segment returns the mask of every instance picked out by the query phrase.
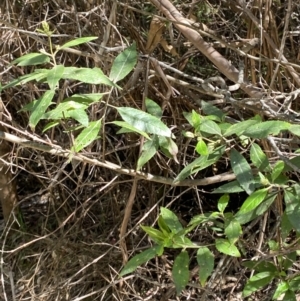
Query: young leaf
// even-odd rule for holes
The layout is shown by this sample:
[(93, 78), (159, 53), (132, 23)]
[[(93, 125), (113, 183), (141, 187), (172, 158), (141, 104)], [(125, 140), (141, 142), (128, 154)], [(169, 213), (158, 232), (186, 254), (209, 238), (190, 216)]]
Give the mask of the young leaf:
[(225, 239), (216, 239), (216, 243), (215, 245), (218, 251), (224, 254), (229, 255), (235, 257), (240, 257), (241, 255), (239, 251), (235, 245), (229, 241)]
[(280, 176), (283, 171), (285, 165), (283, 161), (280, 160), (276, 162), (272, 169), (271, 177), (273, 182)]
[(234, 244), (238, 239), (242, 233), (242, 229), (240, 224), (237, 220), (233, 218), (226, 227), (224, 231), (230, 243)]
[(49, 90), (45, 92), (41, 98), (36, 101), (32, 109), (32, 112), (29, 119), (29, 124), (30, 128), (34, 131), (35, 127), (39, 121), (40, 120), (50, 104), (54, 96), (55, 92), (54, 90)]
[(175, 258), (172, 270), (172, 276), (176, 289), (177, 294), (179, 295), (182, 290), (184, 289), (188, 282), (189, 278), (189, 268), (188, 270), (189, 262), (189, 257), (187, 251), (183, 251)]
[(143, 111), (128, 107), (118, 107), (117, 109), (123, 120), (130, 124), (132, 126), (138, 129), (147, 133), (154, 134), (161, 136), (171, 137), (172, 134), (170, 129), (159, 119)]
[(268, 188), (265, 188), (258, 190), (253, 193), (249, 196), (247, 198), (243, 204), (240, 209), (237, 213), (237, 215), (246, 213), (251, 211), (257, 208), (264, 200), (265, 199), (268, 192)]
[(141, 226), (141, 227), (149, 236), (152, 240), (158, 244), (163, 244), (165, 240), (167, 237), (164, 233), (159, 230), (156, 229), (152, 227), (145, 226)]
[(134, 42), (133, 44), (124, 51), (118, 55), (114, 61), (111, 69), (109, 78), (115, 83), (121, 80), (131, 72), (136, 64), (137, 60), (137, 58), (136, 43)]
[(78, 152), (87, 146), (99, 137), (98, 135), (101, 127), (101, 120), (97, 120), (99, 121), (94, 121), (89, 123), (89, 124), (76, 138), (74, 142), (74, 144), (72, 148), (72, 151)]
[(77, 38), (68, 42), (64, 44), (57, 49), (61, 50), (67, 48), (73, 47), (84, 43), (87, 43), (93, 40), (98, 39), (98, 37), (79, 37), (81, 38)]
[(141, 265), (154, 258), (157, 254), (161, 248), (161, 246), (155, 246), (151, 248), (146, 250), (141, 253), (136, 255), (131, 259), (128, 262), (124, 267), (121, 272), (119, 276), (119, 277), (123, 277), (125, 275), (130, 273), (134, 271)]
[(227, 206), (230, 198), (228, 194), (225, 194), (221, 196), (218, 202), (218, 210), (222, 213), (223, 213)]
[(29, 66), (42, 64), (50, 62), (50, 58), (46, 55), (41, 53), (30, 53), (15, 59), (16, 60), (12, 61), (12, 64), (16, 64), (19, 66)]
[(199, 278), (201, 286), (204, 287), (207, 279), (211, 274), (214, 268), (214, 256), (212, 252), (206, 247), (200, 247), (197, 252), (197, 262), (199, 266)]
[(164, 235), (165, 236), (170, 236), (171, 232), (169, 228), (161, 215), (160, 215), (158, 219), (158, 225), (160, 230)]
[(250, 150), (250, 158), (253, 164), (261, 171), (263, 171), (267, 169), (270, 170), (270, 165), (267, 157), (258, 144), (253, 143)]
[(139, 170), (155, 155), (157, 151), (159, 146), (157, 136), (153, 136), (155, 137), (151, 140), (147, 141), (144, 143), (142, 152), (138, 160), (137, 165), (137, 170)]
[(171, 232), (176, 233), (177, 233), (183, 229), (183, 228), (177, 216), (170, 210), (166, 208), (162, 207), (161, 206), (160, 212), (161, 210), (161, 214), (160, 214), (171, 231)]
[(118, 134), (132, 132), (134, 132), (141, 135), (145, 137), (146, 139), (151, 140), (151, 139), (147, 133), (136, 128), (130, 124), (126, 122), (120, 121), (115, 121), (111, 123), (118, 125), (118, 126), (123, 127), (116, 133)]
[(60, 79), (62, 78), (64, 70), (64, 66), (62, 65), (57, 65), (50, 69), (47, 75), (47, 81), (51, 90), (55, 90), (57, 87)]
[(197, 111), (192, 110), (191, 119), (191, 123), (192, 123), (191, 125), (196, 129), (200, 126), (202, 117), (201, 116), (201, 115), (196, 112)]
[(271, 282), (275, 276), (271, 271), (264, 271), (266, 272), (262, 272), (255, 275), (249, 279), (243, 291), (243, 297), (245, 298), (249, 296), (253, 293), (259, 290), (265, 286), (271, 283)]
[(230, 160), (232, 169), (241, 187), (243, 187), (246, 192), (250, 195), (254, 190), (255, 189), (253, 177), (250, 166), (246, 160), (239, 152), (234, 149), (232, 149), (230, 153)]
[(198, 137), (198, 141), (196, 146), (195, 149), (196, 150), (198, 154), (203, 155), (208, 155), (209, 153), (208, 147), (207, 146), (205, 142), (200, 138), (200, 140)]
[(246, 129), (243, 133), (243, 135), (253, 138), (262, 139), (262, 138), (266, 138), (270, 135), (277, 135), (283, 130), (287, 130), (290, 128), (291, 124), (287, 122), (274, 120), (270, 120), (272, 121), (267, 121), (263, 122), (253, 125)]
[(160, 119), (162, 119), (161, 118), (163, 114), (161, 107), (155, 102), (152, 100), (148, 98), (146, 98), (145, 101), (146, 111), (150, 114)]
[(300, 232), (300, 221), (299, 223), (300, 217), (300, 208), (299, 195), (296, 191), (286, 190), (284, 192), (284, 198), (286, 206), (286, 208), (285, 212), (289, 220), (292, 225), (296, 230), (296, 231)]

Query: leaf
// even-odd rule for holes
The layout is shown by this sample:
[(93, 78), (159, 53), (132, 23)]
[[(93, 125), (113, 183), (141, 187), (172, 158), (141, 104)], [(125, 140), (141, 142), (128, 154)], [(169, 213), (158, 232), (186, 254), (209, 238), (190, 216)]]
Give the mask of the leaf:
[(49, 56), (46, 55), (41, 53), (29, 53), (14, 60), (11, 64), (17, 64), (17, 66), (26, 66), (37, 65), (46, 63), (50, 62), (50, 60)]
[(265, 271), (257, 274), (250, 278), (246, 284), (246, 285), (243, 291), (243, 297), (245, 298), (249, 296), (253, 293), (259, 290), (265, 286), (269, 284), (270, 284), (274, 277), (275, 276), (273, 272), (269, 271)]
[(242, 229), (240, 224), (237, 220), (233, 218), (226, 227), (224, 231), (230, 243), (234, 244), (238, 239), (242, 233)]
[(35, 102), (33, 108), (32, 107), (32, 112), (29, 119), (29, 124), (30, 128), (34, 131), (35, 127), (49, 106), (54, 96), (55, 92), (54, 90), (47, 90), (42, 96), (42, 97)]
[(241, 255), (239, 251), (236, 246), (232, 243), (225, 239), (216, 239), (216, 241), (215, 245), (218, 251), (224, 254), (229, 255), (235, 257), (240, 257)]
[(200, 138), (200, 140), (199, 138), (196, 146), (195, 149), (196, 150), (198, 154), (203, 155), (208, 155), (209, 153), (209, 152), (208, 148), (206, 144), (203, 140), (203, 139)]
[(153, 247), (148, 249), (136, 255), (131, 259), (128, 262), (124, 267), (120, 273), (119, 277), (123, 277), (125, 275), (130, 273), (134, 271), (141, 265), (154, 258), (157, 254), (161, 247), (162, 246), (155, 246)]
[(246, 129), (243, 133), (243, 135), (253, 138), (255, 138), (259, 139), (266, 138), (270, 135), (277, 135), (283, 130), (288, 130), (291, 126), (288, 122), (272, 120), (271, 121), (267, 121), (263, 122), (253, 125)]
[(117, 125), (123, 128), (116, 133), (118, 134), (132, 132), (134, 132), (141, 135), (145, 137), (146, 139), (151, 140), (151, 139), (147, 133), (138, 129), (126, 122), (120, 121), (116, 121), (112, 122), (112, 123)]
[[(285, 212), (290, 222), (297, 232), (300, 232), (300, 209), (299, 192), (299, 188), (298, 191), (292, 190), (294, 191), (289, 190), (285, 190), (284, 193), (284, 199), (286, 206)], [(294, 187), (295, 188), (296, 184)]]
[(64, 66), (62, 65), (57, 65), (50, 69), (47, 75), (47, 81), (51, 90), (55, 90), (57, 88), (59, 81), (62, 77), (64, 70)]
[(102, 121), (100, 120), (96, 121), (94, 121), (89, 123), (89, 124), (76, 138), (74, 142), (74, 144), (72, 148), (72, 151), (78, 152), (87, 146), (99, 137), (98, 135), (100, 130)]
[(77, 121), (85, 127), (88, 127), (89, 123), (89, 118), (86, 112), (82, 109), (77, 109), (79, 110), (73, 110), (69, 111), (69, 116)]
[(145, 226), (141, 226), (141, 227), (149, 236), (152, 240), (158, 244), (163, 244), (165, 240), (168, 236), (164, 234), (164, 233), (159, 230), (156, 229), (152, 227)]
[(232, 169), (241, 187), (243, 187), (246, 192), (250, 195), (254, 190), (255, 189), (253, 177), (250, 166), (246, 160), (239, 152), (234, 149), (232, 149), (230, 153), (230, 161)]
[(63, 100), (63, 102), (71, 101), (87, 106), (87, 107), (92, 104), (100, 101), (105, 93), (91, 93), (87, 94), (75, 94)]
[(199, 278), (201, 286), (204, 287), (208, 277), (209, 277), (214, 269), (214, 256), (212, 252), (206, 247), (200, 247), (197, 252), (197, 262), (199, 266)]
[(286, 212), (284, 212), (281, 218), (281, 236), (283, 241), (285, 241), (285, 240), (293, 229), (293, 225), (291, 224), (287, 215)]
[(157, 135), (152, 140), (146, 141), (143, 146), (142, 152), (138, 160), (137, 165), (137, 170), (140, 170), (156, 153), (159, 147)]
[(268, 192), (268, 188), (265, 188), (258, 190), (253, 193), (249, 196), (247, 198), (244, 202), (240, 209), (237, 213), (237, 215), (246, 213), (253, 210), (257, 208), (260, 203), (264, 201)]
[(133, 44), (118, 55), (114, 61), (111, 69), (109, 78), (115, 83), (121, 80), (131, 72), (136, 64), (137, 60), (136, 42), (135, 44), (135, 41)]
[(291, 125), (288, 130), (292, 133), (297, 136), (300, 136), (300, 128), (298, 124), (291, 124)]
[(189, 278), (189, 268), (188, 270), (189, 262), (189, 257), (187, 251), (183, 251), (175, 258), (172, 270), (172, 276), (176, 289), (177, 294), (181, 294), (180, 293), (186, 286), (188, 282)]
[(218, 202), (218, 210), (223, 213), (227, 206), (230, 198), (228, 194), (225, 194), (221, 196)]
[(190, 239), (183, 235), (174, 235), (174, 237), (172, 239), (172, 243), (171, 247), (174, 248), (193, 248), (198, 247), (197, 245), (193, 243)]
[(132, 126), (144, 132), (161, 136), (171, 137), (172, 134), (170, 129), (159, 119), (143, 111), (128, 107), (119, 107), (117, 109), (119, 113), (123, 119), (125, 121)]
[(201, 122), (200, 127), (200, 131), (209, 134), (221, 136), (221, 131), (218, 125), (218, 124), (211, 120), (205, 119)]
[(233, 181), (220, 186), (217, 188), (212, 192), (213, 194), (220, 193), (234, 193), (243, 192), (244, 190), (240, 185), (238, 181), (236, 180)]
[(280, 160), (278, 161), (274, 164), (274, 165), (272, 169), (271, 177), (273, 182), (280, 176), (283, 171), (283, 170), (285, 166), (284, 162)]
[(241, 122), (237, 123), (231, 126), (225, 131), (224, 135), (225, 137), (230, 136), (234, 134), (238, 135), (236, 136), (241, 136), (246, 129), (255, 124), (259, 121), (251, 119)]
[(162, 207), (160, 209), (161, 213), (160, 214), (171, 231), (173, 233), (177, 233), (183, 229), (183, 228), (177, 216), (170, 210), (166, 208)]
[(170, 236), (171, 232), (169, 228), (161, 215), (159, 215), (158, 221), (158, 225), (160, 230), (164, 235), (165, 236)]
[(155, 102), (152, 100), (148, 98), (146, 98), (145, 101), (146, 111), (150, 114), (160, 119), (162, 119), (161, 118), (163, 114), (161, 107)]
[(284, 296), (281, 300), (282, 301), (297, 301), (297, 299), (294, 291), (290, 289), (288, 290), (287, 290)]
[(202, 156), (198, 158), (184, 168), (174, 180), (174, 184), (188, 177), (189, 176), (202, 170), (213, 164), (219, 160), (223, 154), (225, 150), (225, 146), (222, 145), (214, 150), (207, 156)]
[(261, 262), (255, 261), (244, 261), (246, 262), (242, 262), (242, 266), (246, 267), (252, 270), (253, 269), (257, 272), (263, 272), (268, 271), (272, 273), (276, 273), (277, 272), (277, 268), (276, 267), (272, 262), (266, 261), (259, 261)]
[(159, 136), (159, 145), (164, 154), (168, 156), (173, 158), (175, 162), (179, 164), (177, 157), (178, 151), (178, 147), (174, 141), (171, 138), (167, 137)]
[(270, 170), (270, 166), (269, 161), (267, 157), (258, 144), (254, 143), (253, 143), (250, 150), (250, 158), (252, 162), (260, 171), (269, 170)]
[(64, 44), (57, 49), (61, 50), (67, 48), (73, 47), (81, 44), (89, 42), (93, 40), (98, 39), (98, 37), (79, 37), (81, 38), (77, 38), (68, 42)]
[(116, 87), (116, 85), (106, 76), (104, 74), (101, 69), (97, 68), (98, 67), (92, 68), (85, 68), (69, 67), (65, 67), (64, 73), (62, 77), (64, 79), (71, 79), (80, 81), (84, 83), (93, 84), (104, 84), (110, 86)]
[(202, 100), (201, 103), (201, 107), (205, 115), (213, 115), (218, 117), (220, 119), (218, 120), (223, 120), (226, 115), (223, 111), (218, 108), (214, 106), (210, 103)]

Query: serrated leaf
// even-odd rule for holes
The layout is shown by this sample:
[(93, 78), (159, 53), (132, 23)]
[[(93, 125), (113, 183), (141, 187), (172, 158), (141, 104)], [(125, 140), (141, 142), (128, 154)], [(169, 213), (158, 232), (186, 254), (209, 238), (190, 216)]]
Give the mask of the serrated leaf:
[(280, 160), (281, 161), (277, 161), (274, 165), (272, 169), (271, 177), (273, 182), (280, 176), (283, 171), (284, 167), (285, 167), (285, 163), (284, 162)]
[(251, 119), (241, 122), (237, 123), (231, 126), (225, 131), (224, 136), (227, 137), (236, 134), (237, 136), (241, 136), (245, 130), (249, 128), (249, 127), (258, 123), (258, 121), (256, 120)]
[(221, 196), (218, 202), (218, 209), (220, 212), (224, 212), (224, 211), (226, 208), (228, 204), (230, 198), (228, 194), (225, 194)]
[(188, 282), (189, 278), (189, 267), (188, 269), (189, 263), (189, 257), (187, 251), (183, 251), (175, 258), (172, 270), (172, 276), (176, 289), (177, 294), (178, 296), (181, 292), (186, 286)]
[(155, 136), (152, 140), (146, 141), (143, 146), (142, 152), (138, 160), (137, 165), (137, 170), (139, 170), (155, 155), (157, 151), (159, 146), (157, 137)]
[(55, 92), (54, 90), (47, 90), (42, 96), (42, 97), (35, 102), (33, 108), (32, 107), (32, 112), (29, 119), (29, 124), (30, 128), (34, 131), (35, 127), (51, 103), (52, 100), (54, 96)]
[(78, 152), (87, 146), (99, 137), (98, 135), (101, 127), (101, 120), (97, 120), (99, 121), (94, 121), (89, 123), (89, 124), (76, 138), (74, 142), (74, 146), (72, 147), (72, 151)]
[(293, 191), (289, 190), (285, 190), (284, 193), (284, 199), (286, 206), (285, 212), (289, 220), (292, 225), (296, 230), (296, 231), (300, 232), (300, 206), (299, 195), (295, 190)]
[(124, 267), (120, 273), (119, 277), (122, 277), (127, 274), (131, 273), (136, 270), (139, 266), (154, 258), (157, 254), (157, 253), (161, 248), (161, 246), (155, 246), (142, 252), (141, 253), (136, 255), (131, 259), (128, 262)]
[(214, 115), (218, 117), (220, 119), (218, 120), (223, 120), (226, 115), (223, 111), (218, 108), (214, 106), (210, 103), (202, 100), (201, 103), (201, 107), (205, 115)]
[(174, 180), (174, 184), (175, 183), (184, 179), (191, 175), (200, 171), (217, 162), (221, 157), (225, 151), (225, 146), (220, 146), (214, 150), (207, 156), (202, 156), (198, 158), (184, 168)]
[(121, 80), (131, 72), (136, 64), (137, 60), (136, 42), (135, 44), (135, 41), (133, 44), (118, 55), (114, 61), (111, 69), (109, 78), (115, 83)]
[(84, 43), (87, 43), (93, 40), (98, 39), (98, 37), (79, 37), (81, 38), (77, 38), (66, 43), (59, 47), (59, 51), (60, 50), (67, 48), (73, 47)]
[(275, 275), (271, 272), (270, 271), (266, 271), (257, 274), (250, 278), (246, 284), (246, 285), (243, 291), (243, 297), (245, 298), (249, 296), (253, 293), (259, 290), (270, 283), (273, 279)]
[(116, 108), (123, 119), (125, 121), (132, 126), (144, 132), (161, 136), (171, 137), (172, 135), (171, 130), (159, 119), (143, 111), (128, 107), (119, 107), (120, 108)]
[(141, 226), (141, 227), (149, 236), (152, 240), (158, 244), (163, 244), (165, 240), (167, 237), (163, 232), (152, 227), (146, 226)]
[(64, 72), (64, 66), (62, 65), (57, 65), (50, 69), (47, 75), (47, 81), (49, 85), (50, 89), (54, 90), (57, 88), (59, 81), (62, 77)]
[(250, 158), (253, 164), (261, 171), (263, 171), (267, 169), (269, 170), (270, 168), (269, 160), (258, 144), (254, 143), (253, 143), (250, 150)]
[(201, 139), (199, 139), (195, 148), (195, 150), (196, 150), (198, 154), (203, 155), (208, 155), (209, 153), (208, 147), (207, 146), (205, 142)]
[(204, 119), (201, 123), (199, 128), (201, 132), (213, 135), (216, 135), (221, 136), (221, 131), (217, 123), (213, 121), (208, 119)]
[(71, 79), (80, 81), (84, 83), (93, 84), (104, 84), (110, 86), (116, 87), (116, 85), (106, 76), (104, 74), (101, 69), (97, 68), (98, 67), (92, 68), (85, 68), (69, 67), (65, 67), (64, 72), (62, 78), (65, 79)]
[(236, 219), (232, 219), (226, 227), (224, 231), (224, 232), (228, 239), (230, 243), (234, 244), (238, 239), (242, 233), (242, 229), (240, 224)]
[(204, 287), (208, 277), (209, 277), (214, 269), (214, 256), (212, 252), (206, 247), (200, 247), (197, 252), (197, 262), (199, 266), (199, 278), (201, 286)]
[(240, 257), (241, 255), (239, 251), (236, 246), (232, 243), (225, 239), (216, 239), (216, 241), (215, 245), (218, 251), (224, 254), (229, 255), (233, 257)]
[(243, 192), (244, 190), (240, 185), (238, 181), (236, 180), (233, 181), (225, 184), (224, 184), (215, 189), (212, 193), (214, 194), (219, 193), (234, 193)]
[(233, 171), (236, 176), (237, 180), (242, 188), (250, 195), (254, 190), (255, 188), (253, 176), (251, 170), (251, 168), (247, 161), (239, 152), (234, 149), (233, 148), (230, 152), (230, 160), (231, 166)]
[(17, 66), (29, 66), (42, 64), (50, 62), (50, 60), (49, 56), (46, 55), (41, 53), (30, 53), (15, 59), (16, 60), (12, 61), (12, 64), (17, 64)]
[(283, 130), (287, 130), (291, 127), (290, 123), (282, 121), (272, 120), (271, 121), (267, 121), (263, 122), (253, 125), (246, 129), (243, 133), (243, 135), (253, 138), (262, 139), (262, 138), (266, 138), (270, 135), (277, 135)]
[(268, 188), (265, 188), (258, 190), (253, 193), (249, 196), (247, 198), (244, 202), (240, 209), (237, 213), (237, 215), (246, 213), (251, 211), (257, 208), (264, 200), (265, 199), (268, 192)]
[(161, 118), (163, 114), (161, 107), (155, 102), (152, 100), (148, 98), (146, 98), (145, 101), (146, 111), (150, 114), (160, 119), (162, 119)]
[(160, 209), (161, 213), (160, 214), (171, 231), (173, 233), (177, 233), (183, 229), (183, 228), (177, 216), (170, 210), (166, 208), (162, 207)]

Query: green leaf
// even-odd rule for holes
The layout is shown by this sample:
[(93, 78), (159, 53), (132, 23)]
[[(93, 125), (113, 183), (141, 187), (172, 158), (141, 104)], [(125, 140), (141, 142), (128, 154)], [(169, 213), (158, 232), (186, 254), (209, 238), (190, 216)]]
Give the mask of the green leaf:
[(264, 200), (265, 199), (268, 192), (268, 188), (265, 188), (258, 190), (253, 193), (249, 196), (247, 198), (243, 204), (240, 209), (237, 213), (237, 215), (246, 213), (251, 211), (257, 208)]
[(252, 270), (253, 269), (257, 272), (263, 272), (268, 271), (274, 274), (277, 272), (277, 268), (272, 262), (266, 261), (260, 261), (262, 262), (254, 261), (244, 261), (246, 262), (242, 262), (242, 266), (246, 267)]
[(260, 171), (269, 170), (270, 170), (270, 166), (269, 161), (267, 157), (258, 144), (254, 143), (253, 143), (250, 150), (250, 158), (252, 162)]
[(12, 64), (16, 64), (19, 66), (26, 66), (37, 65), (46, 63), (50, 62), (50, 58), (46, 55), (41, 53), (30, 53), (15, 59), (16, 60), (12, 61)]
[(200, 127), (200, 131), (208, 134), (221, 136), (221, 131), (218, 125), (218, 124), (213, 121), (208, 119), (205, 119), (201, 122)]
[(55, 91), (53, 90), (47, 90), (42, 96), (42, 97), (35, 102), (33, 108), (32, 107), (32, 112), (29, 119), (29, 124), (30, 128), (34, 131), (35, 127), (39, 121), (40, 120), (50, 104), (55, 94)]
[(159, 215), (158, 221), (158, 225), (160, 230), (164, 235), (165, 237), (170, 236), (171, 232), (169, 228), (161, 215)]
[(52, 128), (60, 124), (59, 121), (55, 121), (48, 123), (43, 129), (43, 133)]
[(64, 79), (71, 79), (80, 81), (84, 83), (93, 84), (104, 84), (110, 86), (116, 87), (116, 85), (106, 76), (104, 74), (101, 69), (97, 68), (98, 67), (92, 68), (85, 68), (69, 67), (65, 67), (64, 73), (62, 77)]
[(207, 156), (202, 156), (198, 158), (184, 168), (174, 180), (174, 184), (186, 178), (191, 175), (200, 171), (210, 166), (219, 160), (225, 151), (225, 146), (222, 145), (214, 150)]
[(284, 299), (279, 299), (282, 301), (297, 301), (297, 299), (294, 291), (289, 289), (290, 290), (287, 290), (283, 298)]
[(273, 182), (282, 174), (285, 164), (283, 161), (279, 160), (280, 161), (277, 161), (274, 165), (272, 169), (271, 177)]
[(74, 119), (84, 126), (85, 127), (87, 127), (89, 124), (89, 118), (86, 112), (82, 109), (77, 109), (79, 110), (72, 110), (68, 112), (70, 117)]
[(177, 216), (170, 210), (166, 208), (162, 207), (160, 209), (161, 213), (162, 214), (160, 214), (171, 231), (173, 233), (177, 233), (183, 229), (183, 228)]
[(168, 236), (164, 234), (164, 233), (159, 230), (156, 229), (152, 227), (145, 226), (141, 226), (141, 227), (149, 236), (152, 240), (158, 244), (163, 244), (165, 240)]
[(290, 132), (297, 136), (300, 136), (300, 126), (297, 124), (292, 124), (289, 129)]
[(245, 298), (249, 296), (253, 293), (259, 290), (265, 286), (271, 283), (275, 275), (272, 272), (268, 271), (264, 271), (266, 272), (262, 272), (255, 275), (249, 279), (243, 291), (243, 297)]
[(289, 281), (290, 289), (293, 291), (295, 291), (299, 289), (300, 285), (300, 276), (296, 276), (294, 277)]
[(127, 274), (131, 273), (136, 270), (139, 266), (154, 258), (160, 250), (161, 248), (161, 246), (155, 246), (151, 248), (144, 251), (139, 254), (135, 255), (132, 259), (131, 258), (128, 262), (124, 267), (120, 273), (119, 277), (122, 277)]
[(195, 149), (196, 150), (198, 154), (203, 155), (208, 155), (209, 153), (209, 152), (208, 148), (205, 142), (200, 138), (200, 140), (199, 138), (196, 146)]
[(237, 123), (231, 126), (225, 131), (224, 135), (225, 137), (230, 136), (236, 134), (237, 136), (241, 136), (245, 130), (249, 128), (249, 127), (258, 123), (258, 121), (256, 120), (250, 119), (245, 121)]
[(223, 213), (227, 206), (230, 198), (228, 194), (225, 194), (221, 196), (218, 202), (218, 210), (222, 213)]
[(220, 186), (217, 188), (212, 192), (213, 194), (220, 193), (234, 193), (243, 192), (244, 190), (240, 185), (238, 181), (236, 180), (233, 181)]
[(112, 123), (117, 125), (123, 128), (116, 133), (118, 134), (132, 132), (138, 133), (139, 134), (145, 137), (146, 139), (151, 140), (151, 139), (147, 133), (143, 131), (142, 131), (137, 128), (126, 122), (120, 121), (116, 121), (112, 122)]
[(197, 252), (197, 262), (199, 266), (199, 278), (201, 286), (204, 287), (208, 277), (209, 277), (214, 269), (214, 256), (212, 252), (206, 247), (200, 247)]
[(285, 240), (293, 229), (293, 226), (289, 220), (288, 216), (287, 215), (285, 211), (281, 218), (281, 232), (282, 241), (286, 241)]
[(271, 121), (267, 121), (263, 122), (253, 125), (246, 129), (243, 133), (243, 135), (253, 138), (262, 139), (262, 138), (266, 138), (270, 135), (277, 135), (283, 130), (288, 130), (291, 126), (288, 122), (272, 120)]
[(148, 98), (146, 98), (145, 101), (146, 111), (150, 114), (160, 119), (162, 119), (161, 118), (163, 114), (161, 107), (155, 102), (152, 100)]
[(57, 49), (61, 50), (67, 48), (73, 47), (81, 44), (89, 42), (93, 40), (98, 39), (98, 37), (79, 37), (81, 38), (77, 38), (68, 42), (64, 44)]
[(96, 121), (94, 121), (89, 123), (89, 124), (76, 138), (74, 142), (74, 146), (72, 147), (72, 151), (78, 152), (87, 146), (99, 137), (98, 135), (100, 130), (102, 121), (100, 120)]
[(189, 267), (188, 269), (189, 263), (189, 257), (187, 251), (183, 251), (175, 258), (172, 270), (172, 276), (176, 289), (178, 296), (181, 292), (186, 286), (188, 282), (189, 278)]
[(218, 251), (224, 254), (229, 255), (235, 257), (240, 257), (241, 255), (239, 251), (235, 245), (229, 241), (225, 239), (216, 239), (216, 243), (215, 245)]
[[(300, 232), (300, 208), (299, 193), (299, 189), (295, 190), (297, 191), (285, 190), (284, 193), (284, 198), (286, 206), (285, 212), (289, 220), (292, 225), (296, 230), (296, 231)], [(297, 186), (295, 185), (294, 189)]]
[(171, 157), (175, 160), (175, 162), (179, 164), (178, 159), (177, 161), (178, 147), (176, 144), (171, 138), (162, 136), (159, 136), (159, 145), (161, 149), (166, 156)]
[(55, 90), (58, 86), (59, 81), (62, 77), (64, 72), (64, 66), (62, 65), (57, 65), (50, 69), (47, 75), (47, 81), (51, 90)]
[(90, 93), (88, 94), (75, 94), (63, 100), (63, 102), (65, 102), (72, 101), (86, 106), (87, 107), (92, 104), (100, 101), (105, 93)]
[(131, 72), (136, 64), (137, 60), (137, 58), (136, 43), (134, 42), (133, 44), (124, 51), (118, 55), (114, 61), (111, 69), (109, 78), (115, 83), (121, 80)]
[(233, 218), (226, 227), (224, 231), (230, 243), (234, 244), (238, 239), (242, 233), (242, 229), (240, 224), (237, 220)]
[(226, 115), (223, 111), (218, 108), (214, 106), (210, 103), (202, 100), (201, 103), (201, 107), (205, 115), (214, 115), (218, 117), (220, 119), (218, 120), (223, 120)]
[(200, 126), (202, 118), (201, 115), (196, 112), (197, 111), (192, 110), (191, 119), (191, 125), (196, 129)]
[(136, 128), (147, 133), (154, 134), (161, 136), (171, 137), (172, 134), (170, 129), (159, 119), (143, 111), (128, 107), (119, 107), (117, 109), (124, 121)]
[(255, 188), (254, 181), (250, 166), (246, 160), (237, 150), (233, 149), (230, 152), (230, 161), (232, 169), (241, 187), (243, 187), (246, 192), (250, 195), (254, 190)]
[(174, 237), (172, 239), (172, 248), (193, 248), (197, 247), (197, 248), (199, 247), (190, 240), (190, 239), (183, 235), (174, 235)]
[(140, 170), (156, 153), (159, 147), (158, 140), (157, 136), (154, 136), (152, 140), (146, 141), (143, 146), (142, 152), (138, 160), (137, 165), (137, 170)]

